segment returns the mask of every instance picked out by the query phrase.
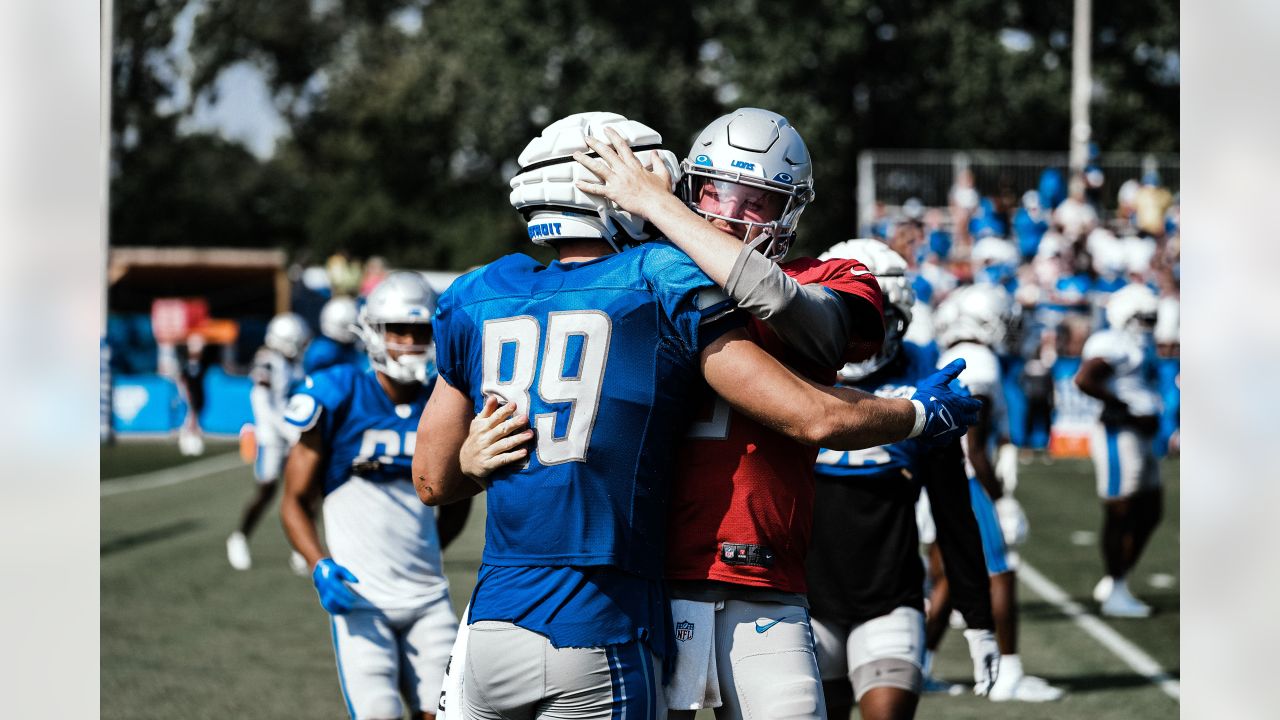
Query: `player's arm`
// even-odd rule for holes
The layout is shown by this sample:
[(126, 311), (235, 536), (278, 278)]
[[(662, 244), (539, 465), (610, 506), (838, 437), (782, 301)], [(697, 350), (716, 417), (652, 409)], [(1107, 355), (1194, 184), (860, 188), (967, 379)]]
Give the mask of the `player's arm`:
[(972, 508), (968, 481), (965, 473), (963, 453), (958, 443), (952, 443), (926, 454), (923, 484), (929, 495), (929, 502), (937, 532), (937, 543), (944, 559), (944, 568), (955, 605), (970, 628), (990, 630), (994, 628), (990, 595), (990, 585), (979, 528)]
[(1084, 393), (1103, 402), (1103, 421), (1113, 421), (1128, 424), (1146, 432), (1154, 433), (1158, 428), (1158, 416), (1136, 416), (1131, 413), (1127, 404), (1114, 393), (1109, 386), (1109, 382), (1115, 375), (1115, 368), (1102, 357), (1092, 357), (1084, 360), (1075, 378), (1076, 385)]
[(974, 422), (979, 402), (953, 393), (945, 385), (965, 367), (961, 360), (922, 382), (913, 399), (883, 398), (851, 388), (821, 386), (795, 374), (753, 342), (743, 329), (726, 331), (701, 352), (701, 367), (708, 384), (735, 409), (777, 432), (807, 444), (841, 450), (859, 449), (893, 443), (923, 434), (932, 442), (942, 442), (963, 432), (963, 426)]
[(452, 386), (442, 376), (437, 379), (418, 426), (412, 466), (415, 489), (421, 501), (430, 506), (440, 506), (472, 497), (483, 489), (482, 485), (466, 476), (462, 471), (459, 456), (475, 415), (470, 398)]
[(988, 451), (988, 445), (992, 422), (990, 399), (984, 395), (974, 396), (983, 403), (978, 415), (978, 420), (966, 432), (965, 439), (969, 460), (979, 481), (993, 500), (999, 499), (1003, 494), (1003, 488), (995, 473), (995, 468)]
[(321, 493), (320, 469), (323, 455), (323, 441), (318, 426), (302, 433), (297, 443), (290, 449), (284, 469), (284, 488), (280, 508), (281, 521), (289, 542), (306, 560), (309, 567), (314, 567), (318, 561), (327, 555), (320, 541), (315, 520), (315, 509)]
[[(577, 152), (574, 158), (602, 179), (602, 185), (578, 181), (577, 187), (587, 193), (608, 198), (626, 210), (644, 216), (692, 260), (744, 310), (765, 321), (784, 342), (826, 368), (841, 366), (850, 338), (862, 335), (862, 324), (873, 321), (882, 326), (883, 321), (874, 307), (864, 308), (865, 300), (826, 289), (819, 285), (802, 285), (784, 272), (780, 266), (730, 234), (720, 231), (671, 193), (671, 177), (655, 151), (652, 171), (646, 170), (617, 131), (607, 128), (612, 145), (587, 137), (586, 142), (599, 156), (598, 160)], [(877, 336), (884, 330), (879, 326), (872, 336)]]

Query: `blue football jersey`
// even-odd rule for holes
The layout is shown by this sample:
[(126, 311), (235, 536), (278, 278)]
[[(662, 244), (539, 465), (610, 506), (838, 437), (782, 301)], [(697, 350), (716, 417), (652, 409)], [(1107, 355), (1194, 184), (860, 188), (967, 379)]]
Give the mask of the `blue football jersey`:
[[(908, 479), (918, 477), (921, 461), (929, 449), (917, 439), (908, 439), (896, 443), (852, 451), (821, 449), (816, 460), (815, 473), (829, 477), (853, 480), (880, 477), (889, 474)], [(883, 397), (909, 398), (915, 393), (915, 383), (935, 372), (936, 355), (912, 343), (903, 342), (899, 357), (873, 375), (849, 386)]]
[(302, 364), (304, 372), (311, 374), (335, 365), (344, 364), (358, 365), (363, 354), (358, 351), (354, 344), (346, 344), (340, 343), (326, 336), (321, 335), (315, 338), (308, 346), (304, 354)]
[(699, 356), (702, 348), (737, 322), (730, 301), (686, 255), (667, 242), (653, 242), (586, 262), (541, 265), (526, 255), (509, 255), (456, 280), (440, 298), (434, 320), (439, 376), (472, 399), (478, 413), (488, 393), (514, 403), (529, 416), (537, 438), (527, 464), (494, 473), (488, 486), (485, 564), (503, 566), (612, 566), (648, 579), (662, 577), (665, 508), (674, 448), (690, 421), (689, 399), (700, 381)]
[(324, 495), (328, 495), (354, 475), (376, 483), (410, 479), (417, 426), (432, 386), (427, 383), (410, 403), (396, 404), (389, 398), (372, 370), (361, 370), (350, 364), (341, 364), (309, 376), (291, 399), (285, 417), (287, 422), (303, 431), (312, 429), (319, 423), (327, 452), (321, 472), (324, 479)]

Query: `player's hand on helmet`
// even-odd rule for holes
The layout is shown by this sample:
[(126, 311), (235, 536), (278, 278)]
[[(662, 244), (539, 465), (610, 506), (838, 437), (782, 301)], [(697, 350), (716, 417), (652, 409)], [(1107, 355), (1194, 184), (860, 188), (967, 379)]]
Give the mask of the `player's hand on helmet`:
[(1029, 524), (1027, 516), (1021, 505), (1013, 496), (1006, 494), (994, 502), (994, 506), (1005, 543), (1009, 546), (1020, 545), (1026, 541), (1029, 531)]
[(981, 401), (972, 397), (962, 388), (953, 389), (951, 384), (966, 366), (965, 362), (961, 357), (919, 382), (911, 399), (917, 406), (917, 413), (923, 413), (910, 437), (919, 437), (930, 446), (939, 447), (957, 439), (964, 434), (969, 426), (977, 422)]
[(358, 579), (349, 570), (335, 562), (332, 558), (323, 558), (316, 565), (312, 573), (312, 578), (322, 605), (327, 612), (336, 615), (345, 614), (353, 608), (357, 600), (356, 594), (348, 587), (348, 583), (359, 583)]
[(985, 696), (989, 693), (997, 678), (1000, 664), (1000, 655), (994, 631), (985, 629), (966, 629), (963, 634), (968, 643), (969, 651), (974, 667), (974, 695)]
[(587, 144), (599, 157), (593, 158), (582, 152), (572, 154), (576, 161), (599, 178), (601, 182), (595, 184), (580, 179), (575, 184), (581, 192), (611, 200), (624, 210), (650, 218), (656, 204), (672, 194), (673, 185), (671, 175), (656, 150), (650, 150), (652, 170), (647, 169), (620, 134), (611, 127), (605, 129), (609, 142), (590, 137), (584, 138)]
[(468, 436), (460, 449), (459, 458), (462, 472), (477, 481), (487, 478), (493, 471), (515, 462), (523, 461), (528, 455), (528, 449), (522, 446), (533, 438), (534, 433), (529, 427), (528, 418), (525, 414), (516, 412), (515, 403), (502, 404), (496, 396), (489, 395), (480, 413), (473, 419)]

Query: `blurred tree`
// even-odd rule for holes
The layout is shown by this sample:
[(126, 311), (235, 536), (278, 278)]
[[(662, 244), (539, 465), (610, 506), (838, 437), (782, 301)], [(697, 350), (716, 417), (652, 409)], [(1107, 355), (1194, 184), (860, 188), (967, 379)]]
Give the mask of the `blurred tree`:
[[(639, 6), (571, 0), (277, 0), (273, 2), (118, 0), (113, 121), (116, 167), (112, 214), (116, 241), (280, 245), (321, 255), (343, 247), (356, 255), (383, 254), (394, 263), (461, 269), (528, 246), (518, 216), (507, 206), (507, 182), (523, 145), (547, 122), (572, 112), (612, 109), (656, 127), (681, 156), (700, 127), (721, 113), (746, 104), (786, 114), (803, 133), (815, 158), (818, 195), (802, 226), (799, 249), (813, 253), (853, 232), (856, 152), (867, 147), (1065, 148), (1068, 123), (1071, 7), (1028, 0), (899, 0), (814, 0), (802, 8), (759, 0), (661, 1)], [(1095, 7), (1095, 134), (1105, 150), (1177, 149), (1178, 11), (1172, 0), (1136, 0)], [(289, 130), (268, 160), (260, 161), (238, 146), (183, 127), (197, 97), (214, 102), (223, 72), (245, 62), (260, 71)], [(175, 71), (174, 20), (183, 10), (196, 14), (188, 73)]]

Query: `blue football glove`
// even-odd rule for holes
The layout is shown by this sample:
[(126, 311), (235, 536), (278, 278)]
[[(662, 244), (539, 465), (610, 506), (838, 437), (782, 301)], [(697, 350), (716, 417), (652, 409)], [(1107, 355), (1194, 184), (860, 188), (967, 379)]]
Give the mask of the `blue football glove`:
[(347, 585), (347, 583), (357, 583), (358, 579), (348, 570), (335, 562), (332, 558), (324, 558), (318, 562), (313, 571), (312, 576), (322, 607), (331, 614), (345, 614), (354, 607), (357, 597)]
[(911, 399), (923, 407), (923, 422), (918, 421), (910, 437), (918, 437), (928, 445), (935, 447), (945, 445), (961, 437), (969, 426), (977, 422), (982, 401), (970, 397), (966, 392), (952, 390), (950, 384), (967, 365), (961, 357), (919, 382)]

